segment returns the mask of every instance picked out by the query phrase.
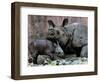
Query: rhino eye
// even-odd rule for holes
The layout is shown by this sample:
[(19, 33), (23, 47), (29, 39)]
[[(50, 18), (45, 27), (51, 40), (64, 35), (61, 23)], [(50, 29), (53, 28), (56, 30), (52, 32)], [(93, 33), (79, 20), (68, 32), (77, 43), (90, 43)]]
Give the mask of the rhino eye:
[(61, 32), (57, 31), (57, 35), (61, 34), (59, 33)]

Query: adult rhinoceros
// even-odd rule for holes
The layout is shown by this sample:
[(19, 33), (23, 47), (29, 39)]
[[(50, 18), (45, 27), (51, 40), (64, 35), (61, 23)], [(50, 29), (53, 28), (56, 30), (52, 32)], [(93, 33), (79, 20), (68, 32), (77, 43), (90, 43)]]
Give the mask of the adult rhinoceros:
[(54, 42), (58, 41), (65, 54), (73, 54), (73, 53), (77, 55), (77, 57), (88, 57), (88, 47), (87, 49), (88, 45), (88, 41), (87, 37), (88, 39), (87, 32), (88, 32), (87, 28), (88, 30), (87, 26), (83, 25), (79, 23), (76, 23), (68, 24), (68, 19), (64, 19), (64, 20), (61, 26), (56, 26), (53, 22), (52, 20), (48, 20), (49, 28), (48, 27), (47, 39), (51, 40), (52, 41), (56, 41)]

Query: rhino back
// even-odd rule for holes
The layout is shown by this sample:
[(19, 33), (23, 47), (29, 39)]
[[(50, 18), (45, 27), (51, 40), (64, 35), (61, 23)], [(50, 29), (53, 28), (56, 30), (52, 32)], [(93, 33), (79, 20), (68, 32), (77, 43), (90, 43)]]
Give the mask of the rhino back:
[(34, 47), (39, 50), (41, 51), (47, 49), (51, 49), (52, 45), (53, 44), (49, 41), (47, 40), (34, 40), (33, 43), (34, 43)]
[(79, 23), (72, 23), (74, 24), (70, 24), (65, 27), (66, 32), (70, 34), (72, 38), (72, 42), (73, 46), (77, 47), (81, 47), (83, 45), (87, 44), (87, 36), (88, 38), (87, 34), (88, 30), (86, 26)]
[(74, 32), (73, 37), (73, 45), (77, 47), (80, 47), (87, 44), (87, 42), (88, 34), (87, 36), (88, 32), (87, 34), (88, 31), (86, 26), (79, 24), (81, 25), (78, 25)]

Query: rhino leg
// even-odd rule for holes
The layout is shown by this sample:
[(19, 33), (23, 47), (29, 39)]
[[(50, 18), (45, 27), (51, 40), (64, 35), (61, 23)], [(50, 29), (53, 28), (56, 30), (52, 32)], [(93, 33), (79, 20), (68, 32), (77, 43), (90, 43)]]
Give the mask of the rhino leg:
[(32, 53), (32, 58), (33, 64), (37, 64), (37, 60), (38, 54), (36, 50), (35, 50), (33, 54)]
[(87, 45), (83, 47), (80, 54), (81, 57), (86, 57), (87, 59), (88, 55), (88, 46)]
[(33, 59), (31, 54), (29, 52), (28, 57), (28, 63), (33, 63)]

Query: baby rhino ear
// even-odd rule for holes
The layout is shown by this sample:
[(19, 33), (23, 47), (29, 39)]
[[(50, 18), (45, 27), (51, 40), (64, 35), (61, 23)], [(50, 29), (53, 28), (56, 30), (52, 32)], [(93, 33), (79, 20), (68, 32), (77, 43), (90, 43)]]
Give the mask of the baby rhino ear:
[(62, 27), (65, 27), (68, 23), (68, 19), (67, 18), (63, 20)]
[(54, 28), (55, 26), (55, 25), (52, 20), (48, 20), (49, 29), (50, 28)]

